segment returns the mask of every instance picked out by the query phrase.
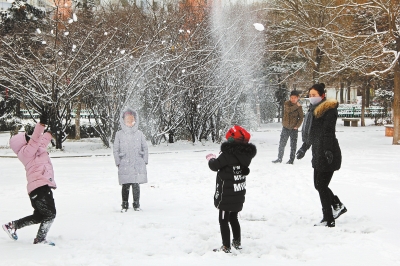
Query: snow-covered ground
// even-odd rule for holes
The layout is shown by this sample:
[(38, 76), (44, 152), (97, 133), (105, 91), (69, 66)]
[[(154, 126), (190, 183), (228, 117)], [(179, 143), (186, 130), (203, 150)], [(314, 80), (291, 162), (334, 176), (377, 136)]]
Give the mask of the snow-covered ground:
[[(211, 152), (218, 153), (220, 145), (211, 143), (193, 145), (187, 142), (149, 147), (148, 184), (141, 185), (141, 202), (142, 212), (135, 212), (131, 209), (126, 213), (120, 213), (121, 196), (117, 178), (117, 172), (110, 149), (104, 149), (98, 139), (65, 142), (65, 152), (51, 152), (58, 187), (54, 194), (57, 210), (57, 217), (47, 237), (56, 243), (55, 247), (31, 244), (39, 226), (35, 225), (18, 230), (19, 241), (12, 241), (4, 232), (0, 232), (0, 265), (210, 265), (400, 265), (400, 146), (391, 145), (392, 139), (384, 136), (384, 127), (346, 127), (338, 120), (337, 134), (343, 155), (342, 169), (335, 173), (330, 186), (346, 206), (349, 211), (337, 220), (335, 228), (313, 227), (322, 217), (318, 193), (313, 187), (311, 161), (311, 151), (301, 160), (292, 165), (270, 163), (276, 158), (281, 125), (277, 123), (264, 125), (256, 132), (252, 132), (252, 142), (258, 147), (258, 153), (250, 167), (252, 173), (248, 176), (246, 202), (239, 218), (242, 228), (242, 251), (233, 254), (215, 253), (211, 250), (221, 245), (217, 211), (213, 205), (215, 173), (208, 169), (205, 155)], [(25, 173), (22, 164), (15, 158), (6, 158), (14, 154), (7, 148), (9, 135), (5, 133), (0, 133), (0, 206), (0, 224), (29, 215), (32, 211), (26, 191)], [(288, 143), (284, 160), (288, 159), (289, 147)]]

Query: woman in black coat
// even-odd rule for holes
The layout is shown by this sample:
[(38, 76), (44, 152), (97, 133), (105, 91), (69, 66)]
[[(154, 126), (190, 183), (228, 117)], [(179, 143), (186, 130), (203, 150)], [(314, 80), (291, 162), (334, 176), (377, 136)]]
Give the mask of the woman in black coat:
[(302, 131), (303, 143), (302, 147), (297, 151), (297, 159), (303, 158), (307, 150), (312, 146), (312, 166), (314, 169), (314, 185), (319, 194), (321, 202), (323, 214), (323, 218), (318, 225), (331, 227), (335, 227), (335, 219), (348, 210), (345, 207), (340, 201), (338, 197), (334, 195), (330, 188), (328, 187), (333, 175), (334, 171), (340, 170), (342, 157), (338, 141), (335, 134), (336, 123), (338, 115), (338, 101), (331, 99), (327, 100), (325, 96), (325, 84), (321, 83), (312, 86), (309, 90), (310, 109), (306, 115), (303, 125)]
[(242, 210), (246, 192), (246, 176), (250, 173), (249, 166), (251, 161), (255, 156), (257, 151), (255, 145), (248, 143), (250, 135), (245, 129), (236, 125), (227, 132), (226, 136), (227, 142), (222, 143), (220, 155), (216, 159), (214, 154), (210, 154), (205, 157), (209, 160), (209, 168), (213, 171), (217, 171), (216, 184), (216, 190), (214, 196), (214, 205), (219, 211), (219, 220), (222, 239), (222, 246), (219, 250), (230, 254), (230, 231), (229, 224), (231, 225), (233, 237), (232, 246), (237, 249), (241, 249), (241, 230), (238, 218), (238, 213)]

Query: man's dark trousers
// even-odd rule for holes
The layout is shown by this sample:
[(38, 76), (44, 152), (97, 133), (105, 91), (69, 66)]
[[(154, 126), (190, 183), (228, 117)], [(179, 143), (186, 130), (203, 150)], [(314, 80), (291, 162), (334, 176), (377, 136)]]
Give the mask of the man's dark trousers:
[(284, 153), (285, 147), (287, 143), (289, 136), (290, 138), (290, 146), (291, 150), (290, 155), (290, 161), (294, 161), (297, 145), (298, 133), (298, 129), (288, 129), (284, 127), (283, 126), (282, 131), (280, 137), (279, 150), (278, 155), (278, 159), (282, 160)]

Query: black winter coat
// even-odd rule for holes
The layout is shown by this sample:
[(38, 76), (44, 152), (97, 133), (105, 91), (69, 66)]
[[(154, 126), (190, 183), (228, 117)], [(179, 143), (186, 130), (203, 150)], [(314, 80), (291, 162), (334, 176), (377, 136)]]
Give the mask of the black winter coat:
[(246, 192), (246, 177), (250, 172), (249, 167), (250, 163), (257, 153), (256, 146), (250, 143), (228, 142), (224, 142), (221, 146), (221, 152), (218, 158), (209, 160), (209, 168), (214, 171), (218, 171), (216, 179), (216, 189), (214, 197), (214, 203), (215, 207), (221, 210), (238, 212), (242, 210)]
[[(341, 152), (338, 141), (335, 134), (336, 130), (336, 123), (338, 115), (338, 101), (331, 99), (322, 102), (314, 109), (313, 114), (314, 117), (312, 123), (310, 133), (310, 144), (303, 143), (301, 150), (307, 151), (312, 144), (312, 167), (319, 172), (332, 172), (340, 169), (342, 159)], [(329, 164), (324, 151), (331, 151), (333, 154), (333, 160), (331, 164)]]

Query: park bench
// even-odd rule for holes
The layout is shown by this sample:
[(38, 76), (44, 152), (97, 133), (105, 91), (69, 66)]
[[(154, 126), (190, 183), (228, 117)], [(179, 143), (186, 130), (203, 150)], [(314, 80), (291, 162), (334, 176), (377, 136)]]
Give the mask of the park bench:
[(358, 121), (361, 119), (357, 118), (343, 118), (342, 121), (344, 121), (344, 126), (358, 127)]

